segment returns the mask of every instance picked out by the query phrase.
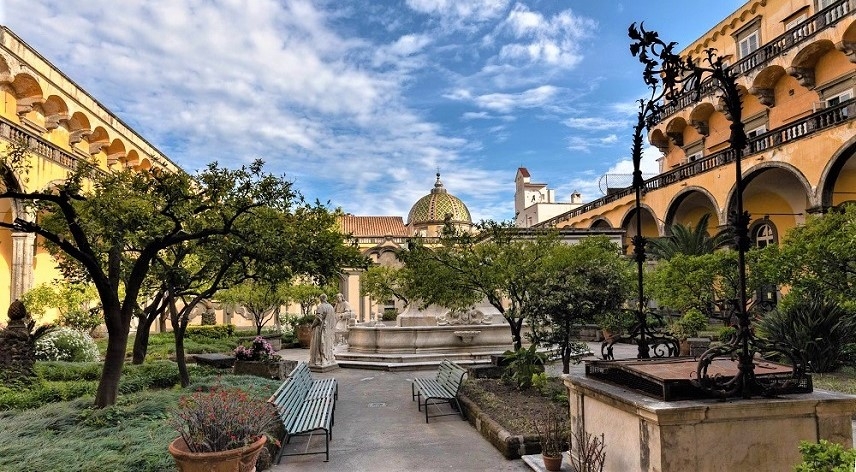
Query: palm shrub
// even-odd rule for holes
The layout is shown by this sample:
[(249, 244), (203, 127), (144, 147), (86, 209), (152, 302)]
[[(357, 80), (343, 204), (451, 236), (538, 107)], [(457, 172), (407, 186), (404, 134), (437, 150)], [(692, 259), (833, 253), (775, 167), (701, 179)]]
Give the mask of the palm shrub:
[(856, 314), (844, 308), (839, 304), (820, 294), (805, 294), (798, 292), (792, 292), (779, 308), (763, 318), (758, 325), (761, 336), (769, 341), (780, 344), (798, 354), (799, 358), (811, 371), (820, 373), (833, 371), (843, 364), (851, 362), (852, 356), (856, 351)]

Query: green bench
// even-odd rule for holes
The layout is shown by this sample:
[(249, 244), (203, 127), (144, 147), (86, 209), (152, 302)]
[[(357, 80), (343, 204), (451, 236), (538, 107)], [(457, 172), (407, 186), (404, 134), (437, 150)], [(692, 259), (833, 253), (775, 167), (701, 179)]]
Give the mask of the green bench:
[(429, 420), (428, 406), (440, 403), (447, 403), (459, 412), (430, 415), (430, 417), (445, 416), (459, 414), (465, 419), (464, 414), (457, 399), (457, 394), (467, 370), (462, 367), (448, 360), (443, 360), (439, 367), (439, 370), (435, 378), (414, 378), (411, 385), (412, 399), (417, 401), (419, 412), (425, 407), (426, 424)]
[(332, 438), (332, 427), (334, 423), (335, 402), (338, 396), (338, 386), (335, 379), (312, 379), (307, 364), (302, 361), (285, 380), (268, 401), (275, 407), (285, 430), (282, 440), (282, 446), (276, 458), (277, 465), (283, 456), (320, 454), (322, 452), (308, 452), (288, 454), (284, 454), (284, 445), (290, 441), (291, 437), (310, 434), (317, 431), (323, 431), (325, 435), (325, 462), (329, 461), (329, 442)]

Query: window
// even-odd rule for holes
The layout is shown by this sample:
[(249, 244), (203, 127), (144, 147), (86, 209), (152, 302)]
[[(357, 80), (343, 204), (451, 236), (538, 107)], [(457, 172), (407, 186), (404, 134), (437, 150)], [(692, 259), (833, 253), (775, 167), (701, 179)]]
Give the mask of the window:
[(739, 52), (740, 58), (744, 58), (759, 48), (759, 36), (758, 31), (754, 31), (746, 37), (740, 40), (738, 44), (739, 48)]
[(766, 111), (751, 117), (744, 121), (744, 128), (748, 140), (750, 140), (749, 147), (749, 151), (754, 153), (764, 150), (768, 145), (767, 140), (756, 140), (752, 141), (755, 137), (759, 136), (767, 132), (767, 115)]
[(760, 15), (749, 21), (732, 35), (736, 43), (738, 59), (742, 59), (750, 55), (760, 47), (761, 43), (760, 31), (761, 21)]
[(690, 144), (684, 148), (685, 155), (685, 159), (682, 164), (693, 162), (703, 157), (704, 144), (704, 140), (699, 140), (695, 142)]
[(761, 248), (777, 243), (777, 232), (774, 224), (770, 220), (764, 219), (757, 223), (751, 230), (751, 239), (756, 247)]
[(800, 23), (806, 20), (807, 15), (804, 13), (789, 21), (785, 25), (785, 31), (791, 32), (791, 36), (795, 42), (809, 35), (809, 24), (803, 25), (798, 28), (797, 27)]
[(818, 10), (822, 10), (822, 9), (826, 8), (838, 0), (818, 0)]
[(851, 99), (853, 97), (853, 93), (852, 89), (850, 89), (832, 96), (825, 100), (827, 108), (828, 107), (834, 106)]

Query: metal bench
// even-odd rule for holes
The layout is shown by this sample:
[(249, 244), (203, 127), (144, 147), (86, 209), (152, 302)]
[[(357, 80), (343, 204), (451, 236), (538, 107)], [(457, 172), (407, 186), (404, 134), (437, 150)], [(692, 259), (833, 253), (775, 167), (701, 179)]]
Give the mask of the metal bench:
[(288, 454), (284, 454), (284, 445), (290, 441), (291, 437), (310, 434), (316, 431), (323, 431), (325, 435), (325, 462), (329, 461), (329, 442), (332, 438), (332, 427), (334, 423), (335, 402), (338, 393), (337, 382), (333, 379), (313, 380), (305, 363), (300, 363), (270, 398), (268, 402), (274, 405), (285, 430), (282, 440), (283, 445), (276, 458), (277, 465), (281, 460), (282, 456), (307, 455), (320, 454), (320, 452), (308, 452)]
[(417, 400), (418, 410), (425, 406), (426, 423), (428, 423), (429, 415), (428, 408), (429, 404), (447, 403), (458, 412), (430, 415), (430, 417), (445, 416), (459, 414), (465, 419), (464, 414), (457, 399), (457, 394), (464, 377), (468, 371), (459, 365), (447, 360), (442, 360), (436, 378), (414, 378), (411, 385), (412, 393), (412, 401)]

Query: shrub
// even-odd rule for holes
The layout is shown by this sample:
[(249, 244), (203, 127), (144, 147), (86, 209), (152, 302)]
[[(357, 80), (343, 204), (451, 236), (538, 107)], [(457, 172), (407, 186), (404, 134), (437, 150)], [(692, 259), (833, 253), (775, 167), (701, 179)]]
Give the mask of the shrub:
[(193, 338), (222, 339), (232, 337), (235, 333), (235, 326), (231, 324), (226, 324), (223, 325), (188, 326), (186, 330), (185, 337), (193, 339)]
[(235, 359), (241, 361), (260, 361), (274, 363), (279, 362), (281, 358), (276, 352), (268, 341), (261, 336), (257, 336), (253, 341), (251, 346), (248, 348), (241, 345), (236, 347), (234, 351)]
[(795, 467), (795, 472), (850, 472), (856, 469), (856, 450), (852, 449), (845, 449), (842, 445), (821, 439), (819, 443), (813, 443), (805, 441), (800, 441), (799, 450), (802, 455), (803, 462), (799, 464)]
[(88, 310), (84, 309), (77, 309), (62, 313), (58, 316), (58, 321), (60, 325), (88, 333), (97, 327), (102, 323), (103, 316), (99, 307)]
[(699, 332), (706, 327), (708, 321), (707, 317), (698, 310), (694, 308), (689, 308), (683, 316), (669, 325), (667, 330), (678, 339), (685, 339), (697, 336)]
[(71, 328), (61, 327), (52, 331), (39, 339), (36, 343), (36, 360), (53, 361), (90, 362), (99, 360), (99, 352), (96, 344), (92, 337), (85, 333)]
[(733, 336), (737, 335), (737, 328), (730, 326), (726, 326), (718, 329), (716, 333), (716, 339), (720, 342), (724, 344), (729, 342)]
[(520, 389), (529, 388), (532, 384), (533, 375), (544, 372), (544, 363), (546, 360), (546, 354), (538, 352), (536, 344), (532, 344), (529, 348), (522, 348), (515, 351), (506, 351), (504, 354), (504, 360), (508, 363), (503, 374), (503, 379), (511, 381)]
[(383, 312), (382, 317), (382, 321), (394, 321), (398, 318), (398, 313), (396, 309), (385, 309)]
[(124, 394), (143, 391), (144, 390), (153, 388), (158, 389), (171, 388), (180, 382), (180, 378), (176, 364), (169, 361), (157, 361), (136, 365), (125, 365), (119, 386), (119, 391)]
[(47, 381), (94, 381), (99, 380), (102, 372), (103, 365), (98, 362), (75, 362), (53, 361), (47, 361), (43, 362), (37, 362), (34, 369), (38, 377)]
[(764, 316), (758, 326), (762, 337), (798, 354), (800, 360), (813, 372), (831, 372), (841, 365), (851, 362), (856, 338), (856, 314), (846, 310), (835, 302), (820, 295), (803, 295), (799, 293), (792, 293), (789, 297), (797, 297), (786, 301), (779, 309)]

